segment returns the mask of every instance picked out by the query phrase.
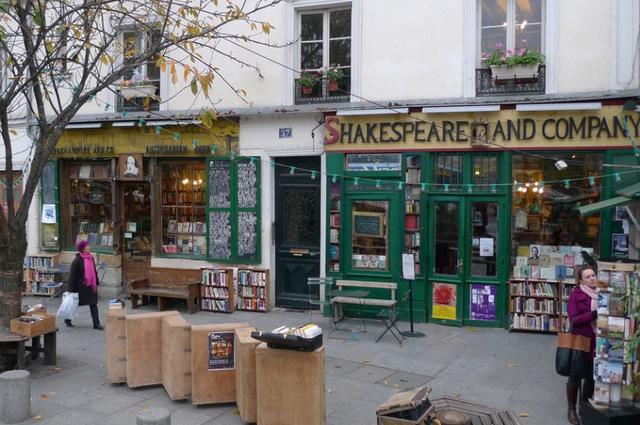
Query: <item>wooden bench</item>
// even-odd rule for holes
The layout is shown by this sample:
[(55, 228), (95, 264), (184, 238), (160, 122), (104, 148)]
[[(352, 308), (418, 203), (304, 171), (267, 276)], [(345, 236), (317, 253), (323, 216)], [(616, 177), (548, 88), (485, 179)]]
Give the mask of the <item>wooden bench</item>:
[[(333, 307), (334, 321), (342, 320), (343, 316), (342, 304), (352, 304), (360, 306), (375, 306), (390, 309), (394, 309), (397, 303), (396, 297), (397, 283), (393, 282), (358, 281), (352, 280), (336, 280), (335, 284), (338, 294), (330, 299)], [(351, 290), (369, 290), (372, 289), (384, 289), (389, 290), (390, 298), (374, 298), (369, 296), (363, 297), (357, 297), (345, 295), (339, 295), (339, 291), (345, 291), (346, 295)]]
[(131, 288), (130, 296), (133, 310), (139, 307), (138, 301), (140, 296), (141, 305), (147, 305), (150, 296), (156, 296), (158, 300), (158, 309), (161, 311), (167, 309), (169, 299), (185, 299), (187, 303), (188, 312), (192, 314), (200, 310), (200, 291), (199, 286), (201, 279), (201, 270), (181, 269), (150, 267), (145, 278), (135, 279), (130, 282)]

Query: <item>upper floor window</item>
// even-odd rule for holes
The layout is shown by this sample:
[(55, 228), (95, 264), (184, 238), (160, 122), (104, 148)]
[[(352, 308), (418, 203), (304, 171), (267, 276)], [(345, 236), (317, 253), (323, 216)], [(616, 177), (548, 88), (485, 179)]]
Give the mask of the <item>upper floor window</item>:
[[(158, 55), (155, 55), (148, 60), (125, 75), (122, 80), (131, 82), (133, 86), (137, 87), (139, 95), (135, 94), (131, 97), (125, 96), (119, 96), (118, 105), (118, 111), (159, 110), (160, 80), (160, 68), (157, 64)], [(142, 31), (138, 29), (124, 30), (122, 37), (123, 53), (123, 60), (131, 59), (145, 52), (151, 44), (156, 43), (161, 35), (159, 30), (152, 30)], [(142, 87), (155, 87), (150, 90)]]
[[(299, 25), (300, 31), (300, 69), (318, 77), (314, 85), (307, 84), (309, 90), (303, 90), (305, 85), (296, 80), (296, 103), (304, 103), (334, 101), (348, 101), (351, 85), (351, 8), (342, 8), (330, 10), (305, 12), (301, 13)], [(329, 68), (333, 71), (328, 73)]]
[(493, 52), (498, 46), (503, 50), (510, 49), (514, 51), (523, 47), (542, 52), (543, 42), (543, 30), (542, 26), (543, 8), (543, 0), (481, 0), (481, 6), (479, 15), (480, 43), (477, 59), (480, 63), (482, 52)]

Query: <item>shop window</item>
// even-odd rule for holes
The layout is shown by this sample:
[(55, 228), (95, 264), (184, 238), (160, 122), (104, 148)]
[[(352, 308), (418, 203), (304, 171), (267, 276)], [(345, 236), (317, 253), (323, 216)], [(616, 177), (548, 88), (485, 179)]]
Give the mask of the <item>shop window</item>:
[[(155, 94), (148, 96), (143, 94), (143, 89), (140, 89), (141, 97), (133, 97), (128, 99), (123, 96), (119, 95), (117, 108), (119, 112), (128, 111), (155, 110), (159, 110), (160, 83), (161, 75), (160, 68), (157, 64), (158, 56), (155, 55), (146, 62), (123, 76), (123, 80), (142, 86), (150, 86), (155, 87)], [(123, 61), (125, 62), (140, 55), (147, 50), (147, 46), (158, 43), (161, 34), (159, 30), (140, 31), (136, 30), (123, 31), (122, 37), (123, 43)]]
[(345, 166), (346, 171), (399, 171), (402, 169), (401, 154), (391, 153), (393, 154), (347, 154)]
[(446, 192), (460, 189), (463, 183), (463, 154), (436, 154), (434, 164), (434, 182), (436, 185), (433, 189)]
[(71, 163), (68, 167), (69, 195), (70, 205), (70, 227), (69, 232), (71, 239), (68, 244), (70, 248), (81, 240), (85, 240), (94, 248), (112, 249), (114, 243), (112, 219), (112, 196), (111, 171), (110, 162), (88, 162), (86, 163)]
[(436, 225), (434, 229), (435, 250), (434, 251), (434, 272), (437, 274), (445, 274), (454, 275), (459, 272), (458, 256), (459, 238), (459, 220), (460, 214), (458, 202), (437, 202), (435, 205), (435, 221)]
[(600, 214), (584, 217), (579, 215), (576, 207), (599, 201), (601, 197), (602, 154), (578, 153), (561, 155), (554, 154), (554, 158), (566, 161), (570, 167), (559, 171), (554, 164), (554, 160), (519, 154), (513, 155), (513, 177), (514, 185), (512, 215), (512, 236), (514, 263), (517, 257), (524, 258), (522, 262), (532, 265), (531, 261), (525, 262), (526, 258), (543, 259), (543, 264), (533, 264), (542, 267), (552, 267), (547, 264), (550, 254), (563, 254), (573, 246), (584, 247), (599, 254), (600, 226)]
[(182, 161), (180, 162), (168, 162), (160, 164), (161, 174), (161, 196), (162, 252), (168, 254), (176, 254), (201, 257), (206, 255), (206, 218), (205, 214), (206, 202), (206, 178), (204, 161)]
[(352, 269), (379, 271), (385, 271), (389, 269), (389, 233), (388, 229), (389, 217), (389, 208), (390, 206), (388, 201), (354, 201), (352, 205), (352, 241), (351, 265)]
[(492, 185), (498, 184), (498, 157), (494, 154), (477, 154), (473, 156), (473, 184), (481, 190), (490, 190)]
[[(315, 85), (308, 90), (302, 91), (303, 87), (296, 79), (296, 103), (307, 103), (349, 100), (351, 84), (351, 8), (342, 8), (341, 9), (307, 12), (301, 13), (299, 22), (300, 34), (300, 69), (319, 77)], [(337, 79), (332, 79), (324, 73), (328, 68), (337, 69), (340, 75)]]
[(260, 256), (260, 161), (255, 158), (213, 158), (208, 161), (209, 191), (208, 210), (208, 259), (212, 261), (251, 263), (259, 263)]

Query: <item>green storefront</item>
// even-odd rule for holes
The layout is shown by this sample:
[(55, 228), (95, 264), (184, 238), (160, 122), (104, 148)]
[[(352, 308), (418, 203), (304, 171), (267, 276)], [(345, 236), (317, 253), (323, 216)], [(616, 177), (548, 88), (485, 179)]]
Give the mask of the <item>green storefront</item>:
[[(640, 119), (629, 116), (625, 124), (621, 115), (622, 106), (606, 106), (596, 110), (551, 112), (518, 112), (513, 109), (479, 113), (430, 114), (421, 112), (383, 115), (331, 115), (326, 117), (325, 134), (327, 196), (326, 275), (341, 279), (398, 282), (398, 299), (408, 290), (409, 282), (402, 279), (401, 253), (413, 253), (416, 273), (413, 308), (415, 320), (457, 325), (508, 327), (510, 319), (508, 280), (518, 274), (520, 256), (537, 256), (537, 249), (554, 252), (569, 248), (591, 251), (603, 258), (612, 256), (611, 236), (623, 231), (621, 224), (612, 220), (613, 210), (607, 209), (598, 214), (582, 218), (577, 211), (578, 207), (613, 197), (615, 190), (638, 181), (638, 170), (623, 166), (637, 164), (624, 128), (634, 137), (638, 137)], [(408, 319), (408, 303), (400, 301), (401, 318)], [(556, 165), (559, 159), (567, 162), (567, 168)]]

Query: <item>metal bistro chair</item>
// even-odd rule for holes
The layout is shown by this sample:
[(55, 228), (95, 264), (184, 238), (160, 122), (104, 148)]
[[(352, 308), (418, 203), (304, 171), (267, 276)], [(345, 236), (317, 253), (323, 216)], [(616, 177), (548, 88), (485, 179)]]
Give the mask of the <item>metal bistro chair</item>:
[[(327, 297), (333, 287), (334, 279), (330, 277), (309, 277), (307, 281), (309, 292), (309, 308), (310, 316), (313, 317), (313, 310), (320, 310), (320, 314), (324, 314), (326, 305), (327, 307), (328, 305), (332, 313), (331, 300)], [(333, 316), (330, 320), (333, 321)]]
[(382, 321), (385, 326), (385, 330), (381, 333), (375, 342), (379, 342), (388, 331), (395, 337), (399, 344), (402, 344), (404, 339), (407, 339), (398, 328), (396, 324), (399, 317), (399, 303), (408, 304), (408, 302), (410, 291), (406, 291), (406, 292), (398, 303), (394, 306), (390, 308), (384, 308), (377, 313), (376, 317)]

